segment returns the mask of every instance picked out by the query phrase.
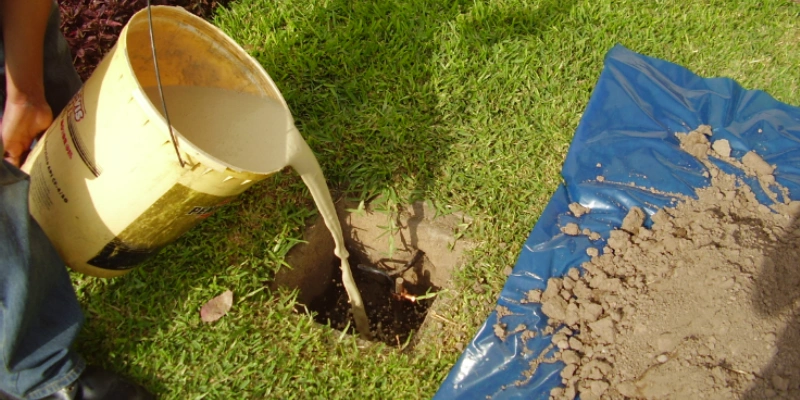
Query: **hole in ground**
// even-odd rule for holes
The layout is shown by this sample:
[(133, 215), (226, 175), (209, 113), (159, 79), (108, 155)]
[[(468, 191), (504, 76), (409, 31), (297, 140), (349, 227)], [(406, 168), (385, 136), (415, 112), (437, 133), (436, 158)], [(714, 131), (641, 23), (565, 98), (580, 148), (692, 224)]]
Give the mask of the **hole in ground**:
[[(469, 223), (469, 219), (459, 214), (439, 216), (423, 202), (419, 202), (400, 208), (400, 214), (393, 217), (397, 231), (386, 232), (388, 215), (368, 209), (354, 213), (346, 211), (359, 208), (357, 204), (339, 203), (338, 211), (354, 277), (365, 304), (375, 339), (393, 345), (404, 345), (424, 323), (428, 308), (435, 302), (436, 297), (426, 298), (425, 294), (437, 292), (448, 286), (451, 274), (460, 262), (462, 253), (473, 244), (458, 238)], [(287, 256), (286, 261), (292, 268), (283, 268), (277, 273), (273, 288), (282, 287), (299, 290), (298, 301), (316, 314), (315, 319), (322, 324), (330, 324), (334, 329), (344, 330), (349, 322), (347, 333), (354, 334), (355, 330), (347, 295), (342, 286), (339, 259), (333, 254), (334, 242), (320, 217), (304, 232), (304, 243), (296, 245)], [(397, 286), (397, 277), (403, 278), (402, 286)], [(411, 301), (412, 296), (424, 298)]]
[[(424, 297), (437, 292), (441, 289), (430, 282), (430, 271), (425, 271), (425, 257), (421, 254), (413, 264), (384, 262), (374, 266), (362, 255), (351, 249), (347, 250), (352, 254), (349, 260), (353, 274), (366, 308), (374, 340), (397, 346), (404, 345), (414, 332), (418, 331), (425, 319), (428, 309), (435, 299)], [(341, 274), (339, 272), (340, 264), (337, 259), (330, 265), (334, 270), (330, 284), (323, 294), (319, 296), (308, 304), (309, 310), (313, 312), (317, 322), (351, 334), (357, 334), (351, 312), (347, 294), (342, 284)], [(389, 269), (391, 264), (396, 264), (399, 268)], [(417, 296), (424, 299), (417, 300)]]

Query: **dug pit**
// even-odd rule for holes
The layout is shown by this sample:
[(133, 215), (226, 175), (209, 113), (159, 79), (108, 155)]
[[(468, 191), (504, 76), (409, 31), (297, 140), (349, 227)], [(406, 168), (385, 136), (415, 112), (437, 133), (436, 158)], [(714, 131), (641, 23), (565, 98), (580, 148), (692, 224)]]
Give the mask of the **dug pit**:
[[(374, 340), (397, 346), (407, 346), (412, 335), (419, 330), (425, 320), (428, 308), (434, 303), (439, 292), (448, 287), (451, 274), (461, 262), (463, 252), (472, 245), (459, 237), (470, 220), (461, 214), (437, 215), (434, 209), (421, 201), (405, 207), (399, 207), (399, 212), (390, 218), (389, 214), (365, 207), (359, 210), (357, 204), (342, 203), (337, 207), (353, 274), (365, 304)], [(347, 297), (342, 284), (339, 259), (333, 253), (334, 243), (323, 222), (319, 219), (308, 227), (304, 235), (304, 242), (295, 246), (288, 254), (286, 260), (291, 267), (280, 269), (272, 288), (283, 287), (299, 290), (298, 301), (313, 313), (317, 322), (351, 334), (356, 333)], [(393, 222), (396, 229), (389, 229)]]

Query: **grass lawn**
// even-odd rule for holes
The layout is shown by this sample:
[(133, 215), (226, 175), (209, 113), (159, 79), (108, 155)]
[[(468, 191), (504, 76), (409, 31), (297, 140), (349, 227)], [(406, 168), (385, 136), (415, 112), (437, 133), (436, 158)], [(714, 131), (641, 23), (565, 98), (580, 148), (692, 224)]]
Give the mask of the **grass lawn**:
[[(504, 269), (513, 265), (524, 240), (560, 180), (559, 171), (571, 139), (600, 72), (604, 53), (618, 42), (638, 52), (679, 63), (704, 76), (729, 76), (750, 88), (762, 88), (782, 101), (800, 105), (800, 5), (790, 0), (508, 0), (474, 1), (414, 0), (237, 0), (217, 12), (214, 22), (241, 44), (271, 73), (293, 111), (300, 128), (320, 160), (331, 187), (359, 200), (381, 195), (400, 200), (431, 198), (440, 209), (462, 210), (476, 219), (465, 235), (478, 243), (467, 264), (454, 275), (453, 288), (433, 306), (448, 322), (435, 322), (421, 333), (419, 344), (407, 353), (386, 345), (361, 346), (354, 338), (314, 323), (310, 315), (294, 312), (294, 293), (273, 293), (266, 287), (289, 249), (299, 240), (306, 220), (316, 214), (313, 204), (299, 177), (287, 171), (262, 182), (134, 272), (120, 279), (104, 280), (73, 275), (88, 320), (79, 347), (88, 359), (136, 377), (166, 399), (356, 398), (423, 399), (433, 395), (466, 344), (492, 308), (505, 279)], [(203, 303), (229, 288), (236, 294), (232, 312), (214, 324), (202, 324), (198, 311)]]

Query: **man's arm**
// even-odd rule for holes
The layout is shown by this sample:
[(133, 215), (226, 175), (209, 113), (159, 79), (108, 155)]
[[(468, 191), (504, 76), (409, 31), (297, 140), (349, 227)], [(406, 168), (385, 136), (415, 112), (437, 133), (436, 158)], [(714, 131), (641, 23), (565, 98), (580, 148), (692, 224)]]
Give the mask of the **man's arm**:
[(6, 100), (5, 109), (0, 129), (2, 136), (4, 151), (4, 159), (18, 167), (24, 160), (33, 139), (40, 133), (47, 129), (52, 121), (52, 112), (46, 100), (44, 91), (43, 62), (44, 37), (50, 10), (53, 4), (51, 0), (0, 0), (0, 18), (2, 22), (3, 39), (5, 52)]

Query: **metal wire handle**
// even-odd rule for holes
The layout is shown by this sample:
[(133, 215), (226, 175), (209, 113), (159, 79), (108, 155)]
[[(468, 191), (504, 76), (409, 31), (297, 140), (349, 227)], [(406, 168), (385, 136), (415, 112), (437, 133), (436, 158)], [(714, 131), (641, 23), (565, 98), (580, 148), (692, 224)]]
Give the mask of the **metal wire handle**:
[(162, 106), (163, 113), (167, 123), (171, 140), (172, 142), (181, 167), (185, 167), (185, 163), (181, 156), (179, 151), (176, 137), (170, 119), (163, 91), (159, 67), (157, 57), (156, 46), (154, 38), (153, 22), (152, 17), (151, 4), (150, 0), (147, 0), (147, 9), (149, 24), (149, 29), (150, 41), (158, 90)]

